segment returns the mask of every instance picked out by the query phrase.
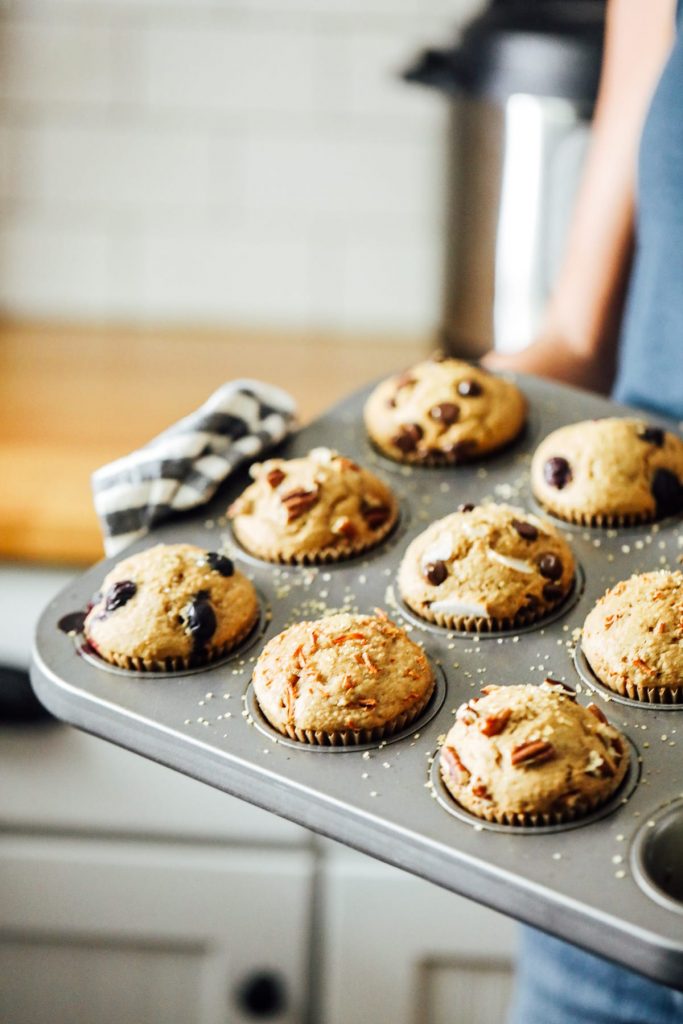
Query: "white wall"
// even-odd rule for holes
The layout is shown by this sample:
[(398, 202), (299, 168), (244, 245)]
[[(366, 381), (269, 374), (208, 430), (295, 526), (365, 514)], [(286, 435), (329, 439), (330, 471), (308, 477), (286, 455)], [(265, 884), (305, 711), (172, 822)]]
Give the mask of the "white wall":
[(443, 44), (481, 0), (0, 0), (0, 305), (8, 315), (82, 319), (423, 331), (438, 320), (442, 236), (445, 105), (437, 96), (399, 81), (396, 74), (423, 44)]

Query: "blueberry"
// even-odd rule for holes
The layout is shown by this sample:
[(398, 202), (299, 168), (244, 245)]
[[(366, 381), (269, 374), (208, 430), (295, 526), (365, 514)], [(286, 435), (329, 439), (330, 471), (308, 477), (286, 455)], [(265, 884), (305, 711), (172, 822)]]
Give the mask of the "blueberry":
[(137, 586), (134, 581), (127, 580), (115, 582), (105, 595), (105, 611), (108, 613), (112, 612), (126, 604), (137, 592)]
[(660, 518), (678, 513), (683, 509), (683, 487), (677, 476), (667, 469), (657, 468), (654, 473), (651, 484), (652, 493), (656, 503), (658, 517)]
[(217, 552), (212, 551), (207, 553), (206, 561), (211, 569), (218, 572), (225, 577), (231, 577), (234, 573), (234, 567), (233, 563), (228, 557)]

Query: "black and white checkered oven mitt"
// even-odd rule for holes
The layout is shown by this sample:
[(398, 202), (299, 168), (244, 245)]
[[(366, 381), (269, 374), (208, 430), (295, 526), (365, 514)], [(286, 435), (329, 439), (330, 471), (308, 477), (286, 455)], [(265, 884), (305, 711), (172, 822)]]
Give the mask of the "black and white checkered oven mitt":
[(241, 379), (223, 385), (198, 409), (159, 435), (142, 448), (100, 468), (92, 476), (94, 503), (102, 528), (106, 555), (114, 555), (175, 512), (183, 512), (202, 505), (212, 497), (221, 483), (243, 462), (253, 459), (291, 433), (296, 427), (296, 406), (290, 395), (277, 387), (253, 380)]

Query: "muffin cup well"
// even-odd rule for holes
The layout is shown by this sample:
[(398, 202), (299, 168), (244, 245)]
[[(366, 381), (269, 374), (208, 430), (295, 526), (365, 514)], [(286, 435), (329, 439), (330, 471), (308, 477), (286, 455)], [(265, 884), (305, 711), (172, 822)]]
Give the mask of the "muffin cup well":
[(475, 616), (452, 616), (434, 613), (420, 605), (411, 603), (405, 595), (401, 595), (403, 601), (410, 610), (425, 622), (432, 623), (446, 629), (481, 634), (504, 632), (511, 632), (528, 626), (545, 618), (561, 607), (571, 594), (575, 585), (575, 578), (567, 590), (554, 604), (547, 603), (534, 610), (520, 611), (514, 616), (502, 618)]
[(111, 652), (106, 656), (101, 653), (93, 640), (84, 632), (85, 642), (91, 647), (93, 652), (103, 663), (113, 665), (124, 670), (149, 673), (164, 673), (181, 672), (210, 665), (226, 657), (242, 643), (254, 630), (262, 613), (258, 605), (254, 618), (246, 622), (243, 628), (235, 635), (230, 643), (212, 649), (199, 655), (191, 655), (187, 657), (168, 657), (164, 659), (143, 658)]
[(301, 554), (286, 555), (276, 547), (259, 547), (248, 544), (240, 533), (235, 520), (230, 524), (233, 538), (247, 554), (272, 564), (309, 566), (320, 565), (327, 565), (352, 559), (374, 549), (391, 535), (399, 522), (400, 512), (398, 503), (396, 501), (389, 519), (372, 539), (362, 544), (348, 544), (341, 548), (324, 548), (317, 552), (305, 552)]
[(628, 752), (621, 760), (614, 778), (614, 783), (608, 792), (594, 798), (586, 797), (569, 809), (553, 812), (518, 812), (488, 809), (479, 805), (476, 809), (461, 802), (449, 785), (449, 779), (440, 762), (439, 772), (444, 785), (449, 794), (461, 809), (467, 813), (490, 823), (522, 828), (527, 828), (559, 825), (579, 820), (595, 811), (612, 799), (621, 786), (628, 772), (631, 755), (628, 745), (623, 748)]
[(368, 729), (327, 732), (323, 730), (303, 729), (288, 725), (283, 725), (272, 722), (256, 698), (256, 702), (262, 715), (276, 731), (303, 744), (322, 746), (349, 747), (379, 742), (383, 739), (388, 738), (405, 728), (418, 718), (429, 704), (436, 686), (436, 679), (433, 675), (432, 684), (421, 700), (405, 712), (381, 726)]
[(578, 526), (605, 529), (614, 529), (647, 525), (656, 521), (657, 517), (654, 512), (645, 512), (588, 514), (573, 510), (562, 509), (544, 500), (541, 496), (534, 492), (534, 497), (543, 511), (562, 521)]

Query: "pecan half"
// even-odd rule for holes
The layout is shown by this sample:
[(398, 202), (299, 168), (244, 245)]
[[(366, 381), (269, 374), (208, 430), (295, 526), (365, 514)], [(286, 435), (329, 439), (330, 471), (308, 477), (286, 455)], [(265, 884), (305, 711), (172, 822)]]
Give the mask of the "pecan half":
[(337, 536), (342, 536), (349, 540), (353, 540), (356, 535), (356, 528), (351, 519), (347, 516), (340, 516), (335, 519), (331, 526), (331, 532)]
[(504, 709), (496, 714), (487, 716), (479, 725), (479, 731), (484, 735), (488, 737), (492, 737), (502, 732), (505, 728), (510, 718), (512, 713), (511, 709)]
[(286, 474), (279, 468), (275, 468), (267, 472), (266, 479), (271, 488), (276, 489), (285, 478)]
[(511, 756), (511, 764), (514, 766), (532, 763), (537, 764), (542, 763), (553, 758), (556, 752), (553, 744), (547, 741), (539, 740), (525, 743), (513, 749)]
[(592, 714), (598, 721), (604, 724), (608, 724), (608, 720), (603, 712), (595, 703), (591, 702), (591, 703), (587, 705), (586, 710)]
[(369, 528), (374, 530), (378, 529), (386, 523), (391, 514), (390, 508), (385, 504), (372, 505), (364, 501), (361, 506), (361, 513)]
[(310, 509), (317, 503), (319, 495), (317, 489), (313, 490), (307, 490), (303, 488), (298, 488), (281, 495), (281, 501), (287, 511), (287, 516), (288, 522), (291, 522)]
[(461, 760), (455, 748), (451, 746), (447, 746), (442, 749), (441, 755), (441, 759), (445, 766), (448, 773), (457, 784), (466, 784), (470, 777), (470, 773)]

